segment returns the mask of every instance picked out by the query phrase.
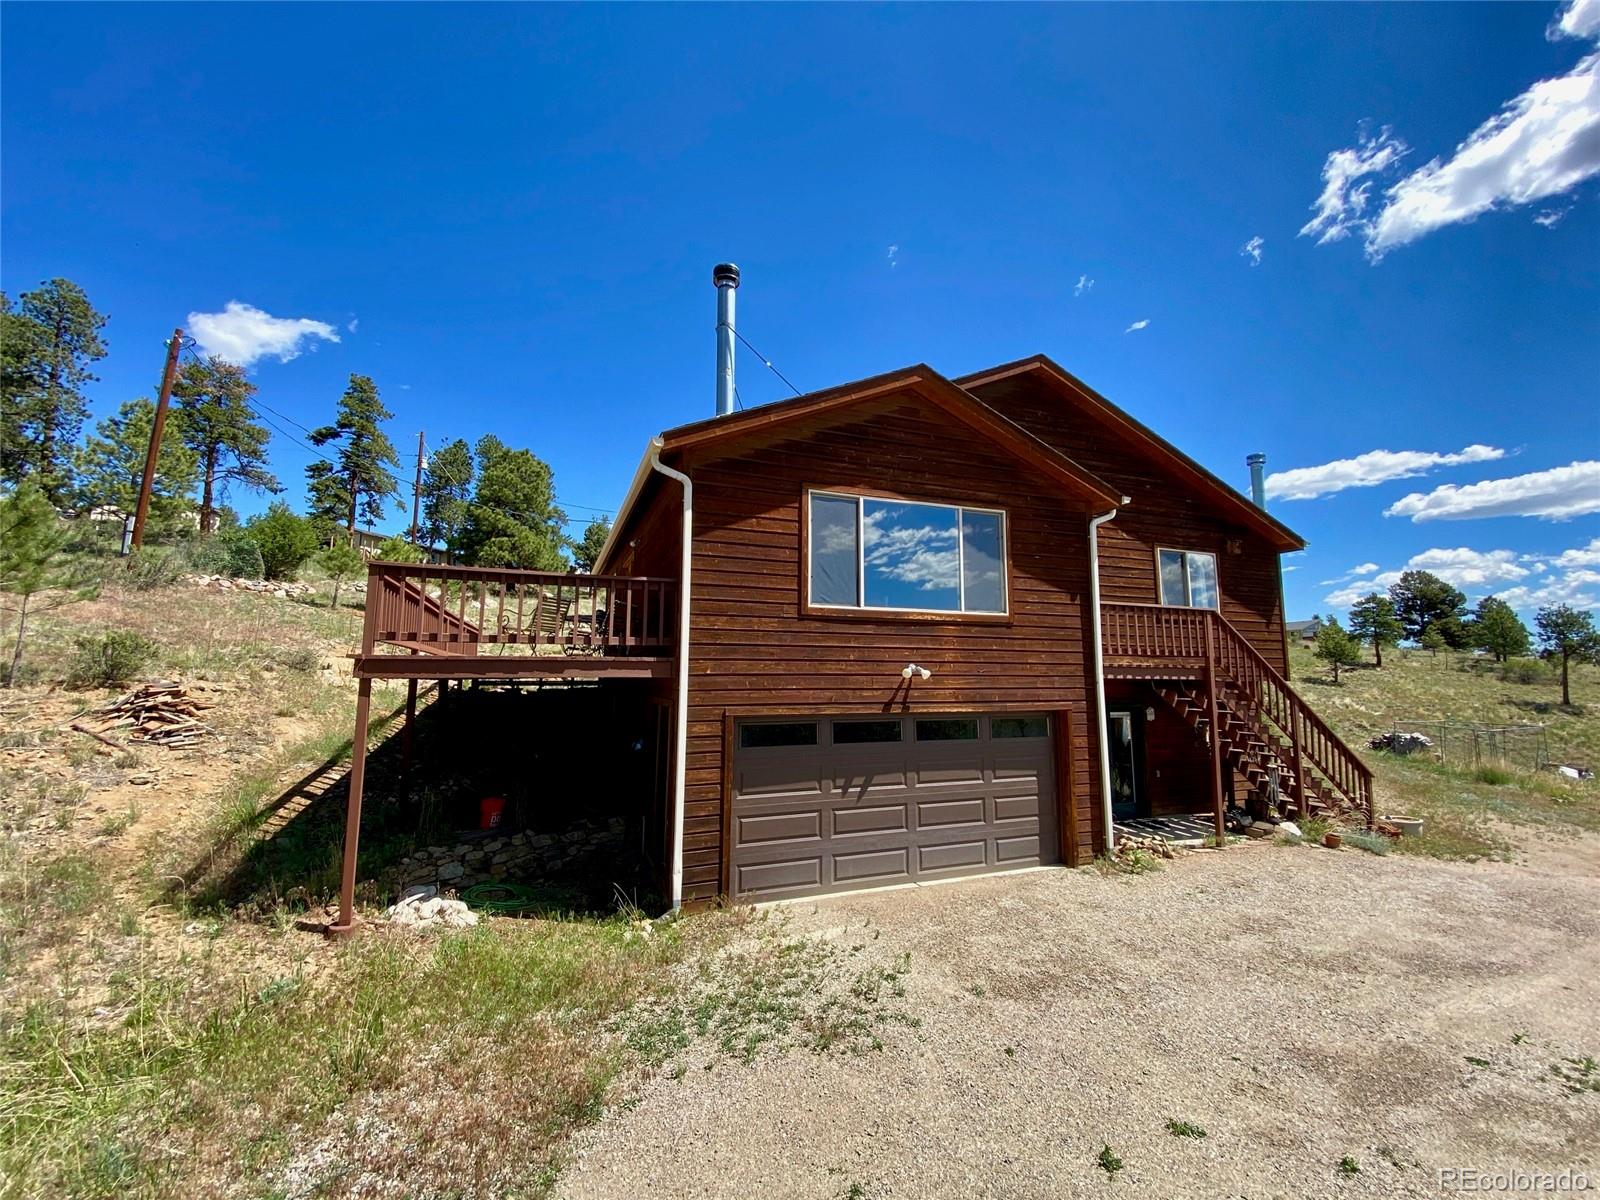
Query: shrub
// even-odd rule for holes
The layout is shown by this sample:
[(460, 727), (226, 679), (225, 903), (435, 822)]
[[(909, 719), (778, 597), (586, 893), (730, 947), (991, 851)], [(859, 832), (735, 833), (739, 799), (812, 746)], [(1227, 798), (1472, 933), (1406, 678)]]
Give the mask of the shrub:
[(376, 550), (373, 556), (376, 560), (418, 564), (424, 562), (425, 556), (423, 550), (399, 536), (390, 536)]
[(284, 502), (274, 502), (265, 513), (252, 517), (245, 527), (245, 535), (261, 553), (264, 578), (276, 579), (289, 578), (318, 548), (320, 540), (313, 523), (295, 514)]
[(140, 634), (124, 630), (114, 630), (98, 635), (84, 635), (75, 639), (75, 650), (68, 669), (67, 682), (74, 686), (94, 686), (109, 687), (127, 682), (144, 669), (154, 658), (157, 648), (154, 642)]
[(181, 549), (170, 546), (144, 546), (133, 551), (122, 563), (122, 583), (134, 591), (148, 591), (173, 585), (188, 567)]
[(200, 542), (191, 555), (191, 564), (196, 571), (207, 574), (223, 575), (232, 578), (260, 579), (266, 575), (262, 551), (243, 529), (230, 529), (216, 534)]
[(317, 671), (323, 660), (323, 655), (313, 648), (300, 646), (276, 648), (271, 654), (269, 660), (276, 666), (289, 670), (301, 672)]
[(1547, 681), (1551, 675), (1547, 664), (1535, 659), (1519, 658), (1510, 660), (1500, 667), (1500, 677), (1503, 682), (1530, 685), (1540, 684)]
[(1486, 765), (1478, 767), (1473, 774), (1473, 778), (1476, 782), (1496, 786), (1503, 786), (1509, 784), (1513, 781), (1513, 774), (1504, 768)]
[(1345, 832), (1342, 839), (1346, 845), (1365, 850), (1381, 856), (1389, 853), (1392, 847), (1389, 838), (1382, 834), (1363, 830)]

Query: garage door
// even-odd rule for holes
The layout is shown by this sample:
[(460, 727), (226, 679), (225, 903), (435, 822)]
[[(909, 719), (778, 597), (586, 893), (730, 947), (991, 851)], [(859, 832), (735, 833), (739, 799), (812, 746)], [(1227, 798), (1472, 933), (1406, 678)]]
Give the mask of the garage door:
[(1058, 861), (1052, 722), (1047, 714), (951, 715), (893, 717), (800, 717), (741, 722), (736, 730), (733, 772), (731, 886), (740, 900), (765, 900), (1015, 868)]

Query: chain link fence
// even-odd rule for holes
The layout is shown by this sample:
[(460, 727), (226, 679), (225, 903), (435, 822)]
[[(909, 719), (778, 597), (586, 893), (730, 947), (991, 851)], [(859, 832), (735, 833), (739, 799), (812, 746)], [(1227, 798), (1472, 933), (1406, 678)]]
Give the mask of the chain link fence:
[(1513, 767), (1538, 771), (1551, 763), (1546, 725), (1539, 724), (1489, 725), (1455, 721), (1416, 718), (1395, 720), (1387, 737), (1374, 740), (1374, 744), (1401, 754), (1426, 754), (1436, 761), (1453, 767), (1472, 769), (1484, 766)]

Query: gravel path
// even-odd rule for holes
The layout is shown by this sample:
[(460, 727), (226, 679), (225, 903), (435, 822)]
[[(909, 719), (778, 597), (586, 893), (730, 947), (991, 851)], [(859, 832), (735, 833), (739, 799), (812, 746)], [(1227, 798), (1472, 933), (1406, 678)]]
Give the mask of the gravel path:
[[(795, 928), (834, 939), (878, 930), (871, 955), (912, 954), (906, 1001), (921, 1027), (887, 1032), (883, 1051), (853, 1055), (795, 1051), (654, 1078), (637, 1102), (582, 1134), (556, 1194), (568, 1197), (1044, 1197), (1110, 1189), (1096, 1158), (1107, 1143), (1124, 1162), (1114, 1188), (1157, 1197), (1438, 1195), (1441, 1166), (1582, 1172), (1600, 1189), (1600, 1090), (1571, 1095), (1548, 1070), (1566, 1058), (1600, 1057), (1600, 839), (1576, 839), (1532, 846), (1520, 864), (1453, 864), (1268, 844), (1189, 854), (1155, 875), (1103, 878), (1091, 871), (1047, 871), (787, 906)], [(1203, 1126), (1204, 1139), (1170, 1135), (1171, 1118)], [(1339, 1173), (1346, 1154), (1360, 1174)]]

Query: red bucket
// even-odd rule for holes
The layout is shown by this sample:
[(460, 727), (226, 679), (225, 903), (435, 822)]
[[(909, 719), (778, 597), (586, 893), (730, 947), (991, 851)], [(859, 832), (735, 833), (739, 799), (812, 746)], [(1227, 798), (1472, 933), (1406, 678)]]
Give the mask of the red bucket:
[(500, 797), (486, 797), (480, 801), (480, 829), (487, 830), (496, 828), (500, 825), (504, 809), (504, 799)]

